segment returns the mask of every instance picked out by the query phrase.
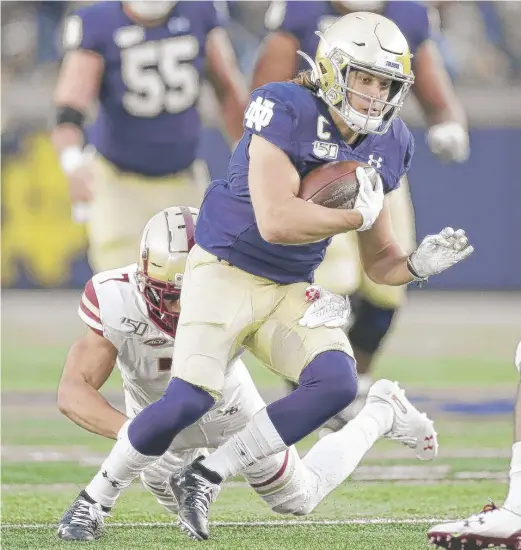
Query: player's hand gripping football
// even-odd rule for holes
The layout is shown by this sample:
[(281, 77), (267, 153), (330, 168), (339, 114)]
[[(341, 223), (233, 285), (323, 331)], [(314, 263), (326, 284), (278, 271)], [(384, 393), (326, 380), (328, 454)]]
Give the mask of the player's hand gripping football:
[(356, 176), (360, 185), (358, 195), (355, 202), (354, 209), (359, 211), (362, 217), (362, 224), (358, 231), (364, 231), (370, 229), (376, 220), (382, 209), (384, 200), (383, 185), (380, 177), (374, 169), (369, 171), (363, 167), (356, 168)]
[(474, 249), (469, 243), (464, 230), (460, 229), (454, 231), (451, 227), (446, 227), (439, 234), (426, 236), (416, 250), (409, 256), (408, 263), (409, 272), (418, 280), (426, 280), (429, 276), (437, 274), (447, 269), (460, 261), (465, 259), (470, 256)]
[(460, 124), (456, 122), (445, 122), (432, 126), (428, 131), (426, 137), (427, 144), (432, 152), (441, 160), (447, 162), (455, 162), (460, 163), (464, 162), (468, 159), (470, 154), (469, 137), (467, 130)]
[(329, 328), (343, 328), (347, 323), (351, 310), (349, 300), (341, 296), (335, 294), (317, 285), (313, 285), (306, 288), (306, 301), (311, 303), (298, 323), (303, 327), (314, 328), (322, 326)]

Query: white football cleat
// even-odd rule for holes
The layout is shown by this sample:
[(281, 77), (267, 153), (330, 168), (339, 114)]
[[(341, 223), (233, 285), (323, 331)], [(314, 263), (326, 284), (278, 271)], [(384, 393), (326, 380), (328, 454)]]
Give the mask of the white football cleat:
[(390, 439), (399, 441), (414, 450), (416, 457), (421, 460), (431, 460), (436, 457), (438, 450), (437, 434), (432, 421), (427, 416), (416, 409), (405, 396), (404, 390), (399, 387), (398, 383), (383, 379), (374, 383), (368, 392), (367, 403), (383, 401), (391, 405), (394, 411), (393, 429), (384, 436)]
[(463, 520), (443, 523), (430, 528), (427, 534), (429, 541), (436, 546), (447, 549), (456, 550), (473, 550), (496, 547), (512, 550), (521, 550), (521, 515), (504, 508), (497, 508), (493, 503), (485, 506), (482, 512)]

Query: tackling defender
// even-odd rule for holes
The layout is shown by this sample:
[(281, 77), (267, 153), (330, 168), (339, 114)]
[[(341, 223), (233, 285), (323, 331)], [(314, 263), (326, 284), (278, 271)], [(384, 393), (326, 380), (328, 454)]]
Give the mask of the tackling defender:
[[(431, 38), (428, 9), (423, 3), (411, 1), (404, 2), (330, 1), (296, 1), (286, 2), (275, 0), (271, 4), (266, 16), (266, 26), (270, 32), (263, 45), (252, 78), (252, 85), (254, 89), (269, 82), (290, 80), (298, 70), (306, 69), (304, 60), (296, 54), (299, 49), (310, 56), (314, 54), (319, 40), (314, 31), (323, 31), (343, 15), (360, 9), (380, 13), (395, 22), (406, 38), (413, 55), (412, 66), (415, 76), (415, 82), (412, 90), (419, 102), (428, 125), (427, 142), (432, 152), (444, 161), (465, 162), (469, 155), (469, 141), (466, 116), (446, 71), (435, 43)], [(396, 312), (405, 298), (405, 286), (377, 285), (365, 274), (359, 260), (354, 233), (335, 237), (327, 251), (325, 260), (316, 271), (316, 283), (338, 294), (349, 295), (357, 291), (352, 300), (353, 322), (348, 334), (356, 358), (359, 377), (359, 390), (357, 401), (362, 405), (371, 383), (370, 374), (374, 358), (391, 326)], [(408, 254), (415, 249), (414, 215), (405, 176), (398, 190), (392, 194), (390, 202), (392, 220), (398, 241)], [(390, 160), (385, 156), (370, 155), (366, 160), (370, 164), (386, 163)], [(343, 415), (346, 420), (359, 407), (357, 402)], [(328, 423), (332, 428), (343, 424), (340, 416)]]
[[(492, 503), (485, 506), (482, 512), (460, 521), (443, 523), (430, 528), (427, 535), (431, 543), (440, 547), (455, 550), (474, 550), (479, 548), (498, 547), (514, 550), (521, 548), (521, 380), (518, 386), (515, 406), (514, 421), (514, 439), (510, 469), (510, 481), (508, 495), (502, 507), (498, 508)], [(514, 363), (518, 371), (521, 372), (521, 341), (517, 347)]]
[[(247, 100), (247, 90), (237, 66), (236, 58), (213, 2), (125, 1), (121, 2), (98, 2), (80, 9), (66, 20), (63, 39), (66, 53), (56, 87), (57, 125), (52, 135), (63, 168), (69, 179), (71, 198), (81, 222), (88, 218), (89, 260), (94, 272), (132, 263), (140, 230), (151, 216), (169, 204), (178, 203), (198, 207), (209, 181), (205, 164), (196, 159), (201, 132), (201, 124), (197, 106), (205, 65), (218, 96), (227, 133), (233, 143), (242, 136), (242, 119)], [(99, 113), (88, 133), (88, 143), (98, 151), (94, 159), (83, 151), (85, 118), (95, 101), (99, 101)]]
[[(341, 328), (310, 328), (298, 324), (308, 306), (304, 295), (333, 235), (356, 230), (364, 268), (374, 282), (393, 285), (423, 281), (468, 257), (473, 251), (463, 230), (444, 229), (441, 233), (427, 236), (410, 256), (404, 253), (394, 238), (386, 195), (398, 187), (401, 176), (408, 170), (413, 152), (412, 135), (397, 115), (414, 80), (407, 41), (394, 23), (380, 15), (363, 13), (344, 16), (325, 32), (310, 71), (295, 82), (270, 84), (254, 91), (244, 117), (245, 132), (230, 161), (228, 181), (214, 181), (206, 192), (196, 227), (196, 246), (191, 250), (185, 271), (176, 344), (174, 348), (172, 378), (162, 398), (139, 413), (128, 426), (128, 438), (117, 441), (110, 456), (127, 465), (124, 473), (128, 482), (164, 454), (179, 433), (208, 412), (221, 395), (229, 362), (243, 345), (270, 369), (299, 385), (293, 393), (259, 411), (248, 424), (205, 460), (195, 462), (168, 481), (178, 502), (180, 523), (197, 538), (208, 538), (208, 508), (218, 492), (220, 481), (267, 457), (284, 451), (350, 404), (357, 394), (356, 367), (349, 341)], [(365, 161), (369, 153), (390, 158), (372, 178), (363, 167), (356, 170), (361, 187), (353, 210), (333, 210), (297, 198), (301, 179), (313, 168), (336, 159)], [(200, 495), (195, 506), (192, 495)]]
[[(140, 245), (139, 263), (98, 274), (87, 283), (80, 303), (79, 314), (88, 327), (86, 334), (74, 343), (69, 353), (59, 386), (58, 405), (62, 413), (85, 429), (112, 439), (125, 439), (129, 420), (146, 406), (162, 396), (170, 378), (172, 352), (179, 314), (179, 295), (188, 252), (193, 244), (197, 210), (186, 207), (171, 207), (155, 215), (144, 228)], [(406, 442), (420, 459), (433, 459), (438, 446), (432, 424), (410, 404), (396, 384), (381, 380), (374, 385), (366, 406), (357, 418), (337, 434), (323, 439), (301, 460), (293, 448), (260, 461), (243, 472), (252, 487), (272, 509), (280, 513), (305, 514), (311, 512), (322, 499), (351, 473), (367, 450), (383, 435)], [(265, 406), (240, 358), (231, 361), (222, 392), (223, 396), (203, 419), (182, 431), (161, 459), (140, 473), (142, 483), (170, 513), (176, 513), (177, 506), (168, 484), (168, 476), (199, 456), (207, 454), (206, 447), (216, 447), (242, 428)], [(120, 476), (118, 461), (108, 458), (98, 474), (80, 494), (59, 522), (58, 537), (67, 540), (92, 540), (101, 537), (105, 517), (128, 481)], [(317, 287), (311, 287), (322, 296), (309, 306), (300, 323), (309, 327), (338, 326), (346, 321), (349, 307), (345, 300)], [(126, 415), (112, 407), (98, 392), (117, 364), (122, 376), (126, 406)], [(205, 499), (195, 494), (193, 503)]]

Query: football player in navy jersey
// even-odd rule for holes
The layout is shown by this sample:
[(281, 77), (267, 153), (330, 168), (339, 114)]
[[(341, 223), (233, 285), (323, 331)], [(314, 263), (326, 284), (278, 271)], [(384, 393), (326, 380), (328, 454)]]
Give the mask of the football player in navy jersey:
[[(228, 363), (244, 346), (273, 371), (299, 385), (291, 394), (260, 410), (250, 422), (206, 459), (196, 461), (168, 480), (178, 505), (181, 525), (199, 540), (208, 538), (208, 510), (224, 479), (296, 443), (351, 403), (357, 394), (356, 365), (348, 339), (342, 328), (321, 325), (313, 329), (301, 320), (309, 304), (305, 293), (333, 235), (356, 230), (365, 272), (377, 283), (399, 285), (425, 280), (469, 256), (473, 251), (463, 230), (445, 229), (438, 234), (427, 236), (413, 253), (408, 256), (395, 240), (389, 213), (388, 197), (410, 165), (414, 145), (409, 131), (397, 115), (414, 80), (407, 41), (394, 23), (379, 15), (363, 13), (346, 15), (325, 32), (310, 71), (294, 82), (269, 84), (255, 91), (245, 112), (244, 133), (231, 159), (227, 181), (219, 180), (210, 184), (202, 204), (195, 234), (196, 245), (190, 251), (184, 276), (171, 380), (162, 398), (144, 409), (129, 423), (127, 436), (116, 443), (109, 458), (121, 464), (118, 475), (128, 483), (166, 451), (179, 432), (206, 414), (221, 393)], [(301, 179), (312, 169), (332, 160), (363, 160), (369, 154), (386, 156), (390, 161), (377, 172), (369, 168), (357, 168), (360, 190), (353, 210), (330, 209), (297, 198)], [(420, 447), (427, 444), (406, 414), (400, 436)], [(374, 422), (385, 434), (388, 420), (384, 413)]]
[[(208, 181), (206, 166), (196, 158), (201, 132), (201, 123), (196, 104), (198, 100), (205, 66), (217, 92), (226, 129), (231, 142), (237, 142), (242, 134), (242, 119), (247, 100), (247, 90), (237, 66), (235, 55), (213, 2), (128, 1), (124, 2), (99, 2), (81, 8), (66, 20), (63, 39), (66, 52), (56, 88), (57, 125), (53, 132), (53, 141), (59, 153), (62, 166), (68, 177), (75, 215), (82, 221), (88, 221), (89, 255), (91, 266), (97, 272), (134, 262), (136, 238), (148, 219), (167, 205), (178, 203), (199, 207)], [(83, 150), (85, 117), (95, 101), (99, 103), (98, 117), (87, 131), (88, 141), (96, 151), (95, 155)]]
[[(427, 141), (434, 154), (447, 161), (463, 162), (469, 157), (469, 144), (466, 116), (454, 90), (432, 37), (427, 6), (423, 2), (407, 1), (384, 2), (380, 1), (295, 1), (287, 2), (275, 0), (271, 4), (266, 16), (266, 27), (270, 32), (261, 49), (252, 79), (252, 87), (256, 88), (270, 82), (289, 80), (299, 71), (306, 68), (305, 60), (296, 53), (299, 49), (310, 56), (314, 54), (319, 40), (314, 30), (323, 31), (345, 13), (361, 10), (380, 13), (395, 22), (406, 38), (413, 56), (412, 63), (415, 79), (413, 90), (421, 106), (429, 126)], [(405, 300), (405, 288), (376, 284), (367, 277), (359, 261), (354, 233), (336, 237), (327, 251), (325, 260), (316, 273), (317, 283), (340, 295), (351, 295), (356, 291), (352, 301), (353, 321), (348, 334), (356, 357), (359, 376), (359, 393), (355, 404), (344, 414), (328, 423), (329, 428), (334, 429), (340, 426), (362, 406), (371, 383), (370, 373), (374, 358), (391, 326), (395, 313)], [(414, 214), (405, 177), (398, 191), (391, 196), (391, 216), (398, 241), (409, 254), (415, 247)], [(380, 155), (365, 158), (378, 170), (390, 160), (385, 156)]]

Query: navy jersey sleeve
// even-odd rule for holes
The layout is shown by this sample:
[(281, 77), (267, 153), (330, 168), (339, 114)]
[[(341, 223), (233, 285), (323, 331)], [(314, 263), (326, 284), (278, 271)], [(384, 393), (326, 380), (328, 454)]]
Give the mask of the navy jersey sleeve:
[(102, 5), (91, 5), (77, 11), (66, 19), (64, 27), (63, 40), (63, 46), (65, 51), (79, 49), (89, 50), (97, 53), (103, 56), (104, 52), (105, 35), (103, 21), (103, 14), (101, 10)]
[(407, 39), (411, 53), (415, 54), (418, 49), (425, 41), (431, 37), (431, 31), (428, 8), (423, 3), (414, 1), (399, 1), (395, 2), (388, 2), (385, 15), (395, 22)]
[(257, 89), (252, 93), (249, 104), (245, 112), (244, 127), (246, 134), (261, 136), (281, 149), (292, 159), (297, 155), (297, 145), (293, 137), (295, 117), (291, 104), (291, 98), (285, 96), (279, 84), (273, 83)]
[(301, 42), (307, 35), (312, 34), (315, 30), (316, 20), (312, 12), (316, 2), (298, 1), (288, 1), (288, 2), (276, 0), (272, 1), (266, 13), (265, 22), (266, 29), (272, 32), (284, 32), (292, 34)]
[(217, 1), (212, 2), (206, 2), (204, 3), (208, 13), (206, 20), (206, 32), (209, 33), (213, 29), (217, 27), (223, 27), (227, 24), (229, 17), (227, 2)]
[(406, 146), (404, 159), (403, 168), (400, 174), (400, 178), (406, 174), (409, 170), (412, 162), (413, 154), (414, 156), (415, 145), (414, 138), (411, 132), (409, 132), (407, 145)]

